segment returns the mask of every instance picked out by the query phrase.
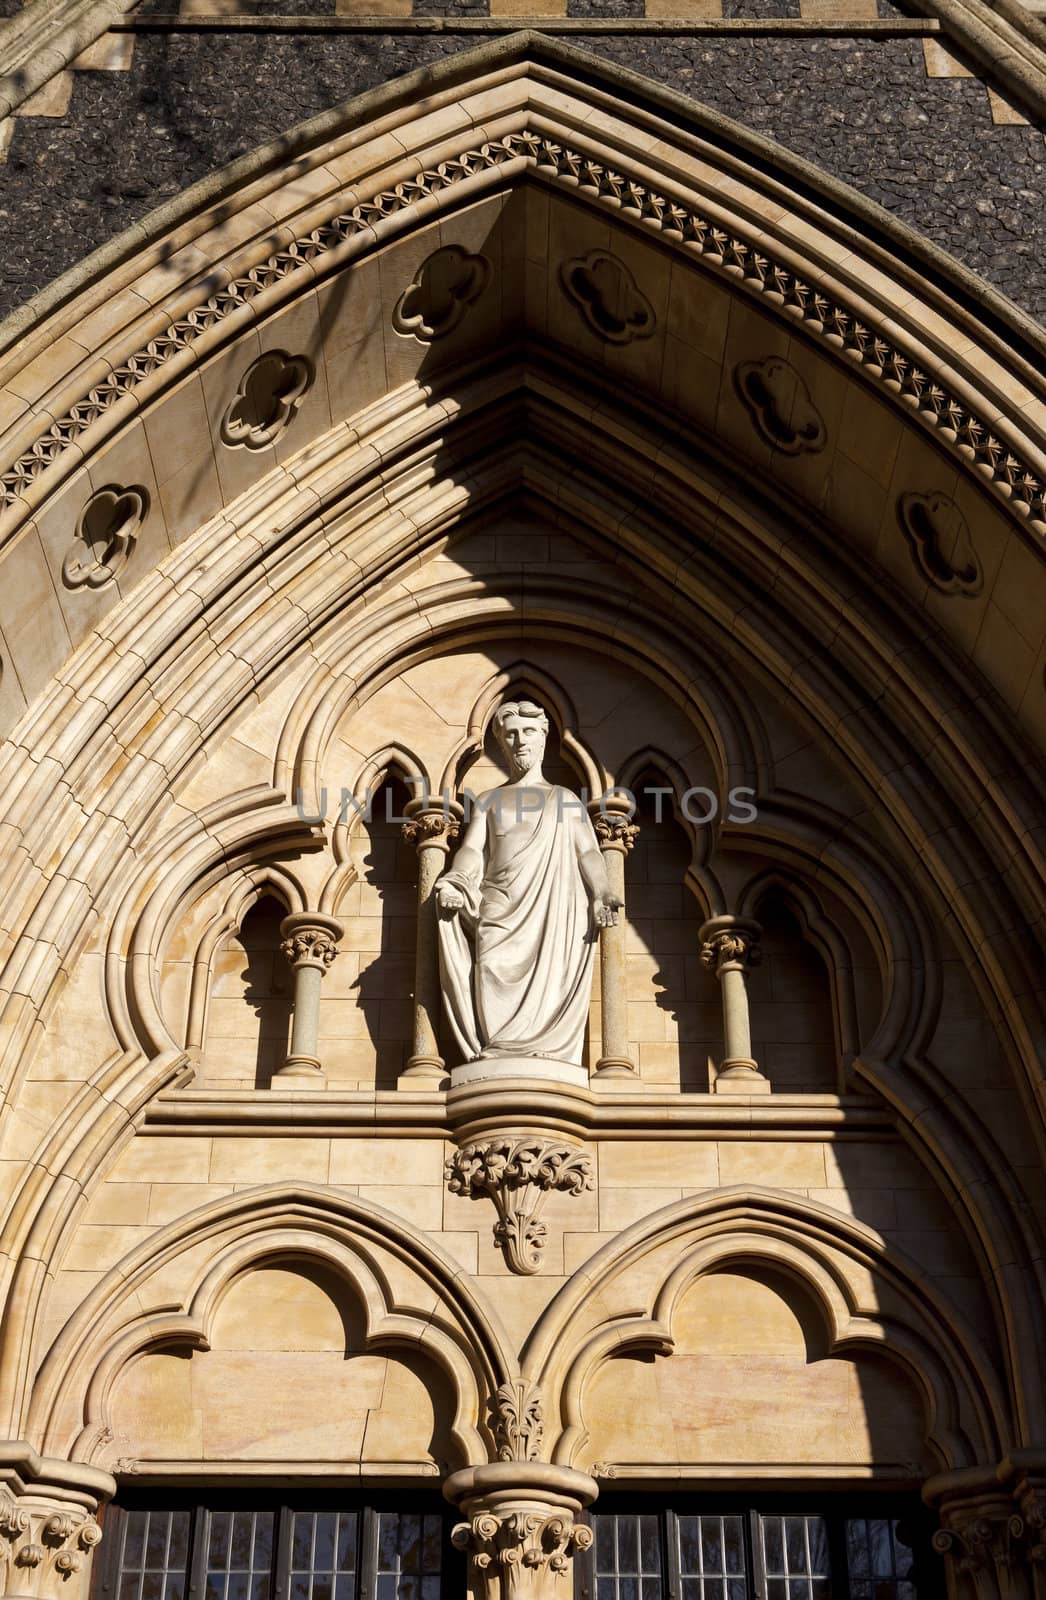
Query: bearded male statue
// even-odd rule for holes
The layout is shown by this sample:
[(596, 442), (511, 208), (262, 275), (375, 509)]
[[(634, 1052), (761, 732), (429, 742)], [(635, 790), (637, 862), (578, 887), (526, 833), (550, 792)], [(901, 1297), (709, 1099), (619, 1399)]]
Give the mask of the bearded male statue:
[(502, 1057), (546, 1058), (580, 1067), (591, 986), (591, 966), (599, 928), (616, 923), (621, 902), (612, 894), (592, 824), (579, 797), (545, 780), (542, 764), (548, 731), (547, 715), (537, 705), (523, 701), (505, 704), (495, 713), (493, 728), (512, 775), (505, 784), (479, 795), (454, 862), (436, 883), (442, 989), (447, 1018), (465, 1062)]

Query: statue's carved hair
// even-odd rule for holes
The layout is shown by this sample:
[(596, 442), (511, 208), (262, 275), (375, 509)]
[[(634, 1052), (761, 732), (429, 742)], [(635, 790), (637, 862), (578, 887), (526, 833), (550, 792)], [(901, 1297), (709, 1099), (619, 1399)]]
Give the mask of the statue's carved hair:
[(492, 720), (494, 732), (500, 746), (504, 748), (503, 726), (505, 721), (512, 716), (523, 718), (529, 721), (536, 721), (547, 736), (549, 729), (548, 716), (543, 709), (532, 702), (526, 701), (508, 702), (499, 707)]

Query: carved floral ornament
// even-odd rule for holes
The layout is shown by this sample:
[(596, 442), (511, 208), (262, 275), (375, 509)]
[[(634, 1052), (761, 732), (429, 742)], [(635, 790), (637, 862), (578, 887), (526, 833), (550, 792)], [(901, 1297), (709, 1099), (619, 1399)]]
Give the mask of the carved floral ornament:
[(729, 965), (746, 971), (760, 964), (763, 955), (757, 941), (758, 936), (742, 928), (733, 928), (716, 933), (702, 944), (700, 953), (703, 965), (718, 975)]
[(330, 968), (338, 953), (337, 940), (333, 933), (325, 928), (304, 926), (297, 929), (281, 942), (281, 953), (293, 968), (303, 965), (320, 966), (324, 971)]
[(407, 844), (419, 848), (429, 844), (444, 846), (448, 842), (458, 836), (460, 829), (458, 821), (441, 811), (432, 811), (404, 821), (401, 826), (401, 836)]
[(593, 817), (593, 827), (602, 850), (618, 849), (626, 854), (631, 851), (640, 832), (640, 827), (624, 815), (602, 812)]
[(143, 486), (121, 487), (112, 483), (97, 491), (85, 504), (78, 520), (74, 541), (63, 562), (62, 577), (67, 588), (99, 588), (115, 579), (127, 564), (135, 547), (138, 534), (148, 512), (149, 495)]
[(429, 343), (448, 334), (459, 325), (468, 309), (484, 292), (491, 275), (490, 264), (484, 256), (470, 253), (454, 244), (438, 249), (422, 263), (413, 281), (397, 302), (392, 319), (395, 330), (400, 334), (412, 336), (421, 343)]
[(591, 1156), (574, 1146), (527, 1138), (505, 1139), (465, 1145), (446, 1162), (446, 1177), (450, 1193), (474, 1198), (487, 1193), (499, 1214), (492, 1233), (513, 1273), (530, 1276), (540, 1270), (548, 1228), (538, 1214), (546, 1194), (555, 1188), (577, 1196), (595, 1186)]
[(12, 508), (29, 485), (61, 459), (86, 430), (166, 364), (267, 289), (297, 276), (303, 289), (313, 283), (317, 262), (364, 235), (369, 240), (373, 225), (479, 173), (522, 161), (656, 231), (681, 241), (712, 266), (800, 318), (808, 332), (849, 357), (898, 397), (903, 398), (994, 484), (1004, 498), (1029, 518), (1046, 524), (1046, 481), (956, 395), (901, 347), (871, 327), (848, 306), (767, 253), (763, 238), (756, 244), (719, 225), (694, 206), (669, 197), (641, 181), (535, 130), (525, 129), (482, 144), (371, 196), (278, 250), (212, 294), (202, 282), (200, 302), (114, 368), (28, 447), (0, 477), (0, 510)]
[(544, 1402), (541, 1390), (522, 1377), (500, 1385), (491, 1402), (491, 1430), (494, 1436), (498, 1461), (535, 1461), (539, 1459), (544, 1430), (543, 1416)]

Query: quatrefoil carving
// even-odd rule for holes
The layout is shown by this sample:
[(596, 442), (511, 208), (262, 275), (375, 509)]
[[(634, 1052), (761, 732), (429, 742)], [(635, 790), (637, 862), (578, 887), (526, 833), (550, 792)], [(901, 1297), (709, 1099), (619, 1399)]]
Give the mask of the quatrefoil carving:
[(74, 541), (63, 562), (62, 577), (66, 586), (73, 589), (82, 587), (99, 588), (116, 578), (126, 565), (134, 549), (139, 530), (148, 512), (149, 498), (144, 486), (123, 487), (114, 484), (105, 486), (94, 494), (83, 507), (78, 520)]
[(827, 438), (826, 424), (813, 403), (804, 379), (789, 363), (777, 356), (742, 363), (735, 369), (735, 383), (741, 399), (750, 413), (758, 431), (769, 444), (786, 454), (814, 453), (824, 448)]
[(283, 350), (272, 350), (263, 354), (248, 367), (241, 379), (235, 396), (223, 415), (219, 430), (222, 441), (231, 448), (263, 449), (273, 443), (289, 426), (313, 380), (314, 368), (306, 356), (291, 356)]
[(903, 493), (897, 504), (898, 520), (917, 568), (934, 587), (945, 594), (973, 596), (981, 591), (983, 575), (966, 518), (953, 500), (943, 493)]
[(561, 267), (560, 276), (564, 290), (591, 328), (604, 340), (621, 345), (650, 337), (655, 330), (656, 320), (652, 305), (639, 288), (627, 264), (603, 250), (593, 250), (583, 257), (568, 260)]
[(393, 313), (393, 326), (399, 334), (412, 336), (421, 343), (428, 343), (449, 333), (458, 325), (471, 305), (481, 296), (490, 278), (490, 264), (483, 255), (470, 253), (457, 245), (448, 245), (437, 250), (422, 263), (413, 281), (399, 299)]

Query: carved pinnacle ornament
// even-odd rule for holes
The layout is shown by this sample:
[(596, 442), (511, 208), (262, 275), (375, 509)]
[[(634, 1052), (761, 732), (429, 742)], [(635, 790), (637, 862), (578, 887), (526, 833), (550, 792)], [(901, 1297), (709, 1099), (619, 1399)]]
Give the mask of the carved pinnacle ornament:
[(538, 1214), (546, 1194), (555, 1188), (577, 1195), (592, 1188), (594, 1181), (591, 1157), (574, 1146), (535, 1139), (500, 1139), (481, 1144), (470, 1144), (457, 1151), (445, 1164), (449, 1192), (473, 1198), (486, 1192), (493, 1201), (499, 1216), (492, 1233), (513, 1273), (530, 1276), (540, 1270), (547, 1229)]
[(523, 1378), (518, 1378), (499, 1386), (491, 1402), (491, 1426), (495, 1439), (498, 1461), (537, 1461), (540, 1457), (540, 1448), (543, 1437), (543, 1396), (542, 1391)]
[(592, 817), (593, 827), (600, 844), (601, 849), (620, 848), (626, 853), (630, 852), (640, 831), (639, 826), (629, 820), (627, 816), (610, 813), (600, 813)]
[(311, 965), (329, 969), (338, 953), (336, 938), (325, 928), (301, 927), (281, 942), (281, 952), (292, 967)]
[(67, 1580), (83, 1570), (92, 1550), (101, 1541), (102, 1531), (97, 1522), (80, 1512), (46, 1512), (20, 1506), (6, 1496), (0, 1504), (0, 1584), (4, 1593), (33, 1596), (43, 1600), (57, 1600)]
[(481, 1511), (453, 1528), (451, 1536), (454, 1547), (469, 1553), (470, 1563), (481, 1579), (487, 1600), (535, 1600), (547, 1594), (548, 1575), (568, 1574), (573, 1555), (592, 1546), (593, 1533), (587, 1526), (576, 1526), (570, 1511), (492, 1511)]
[(458, 836), (460, 829), (458, 821), (441, 810), (424, 812), (418, 817), (407, 819), (401, 826), (402, 837), (407, 844), (417, 847), (438, 843), (445, 846), (450, 840)]

